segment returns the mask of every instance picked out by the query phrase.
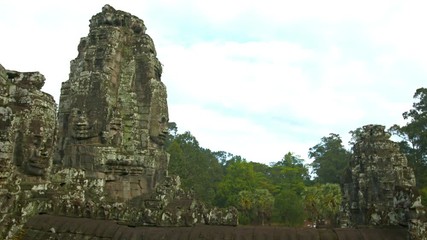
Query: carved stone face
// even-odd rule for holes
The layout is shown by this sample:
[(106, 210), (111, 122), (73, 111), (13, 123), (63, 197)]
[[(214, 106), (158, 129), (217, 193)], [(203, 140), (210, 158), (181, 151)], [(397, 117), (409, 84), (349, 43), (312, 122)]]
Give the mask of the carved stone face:
[(151, 125), (149, 133), (152, 141), (159, 145), (164, 145), (168, 135), (168, 120), (167, 116), (163, 115), (159, 115), (161, 116), (154, 116), (152, 119)]
[(117, 117), (116, 117), (112, 119), (110, 123), (110, 130), (116, 132), (121, 130), (121, 119)]
[(35, 119), (30, 122), (28, 130), (24, 135), (21, 130), (17, 135), (15, 141), (14, 160), (17, 165), (20, 166), (23, 172), (29, 175), (36, 176), (45, 176), (51, 164), (50, 160), (54, 143), (54, 127), (43, 119)]
[(89, 123), (89, 121), (86, 113), (77, 109), (75, 109), (73, 113), (72, 119), (73, 123), (72, 127), (73, 133), (72, 131), (72, 136), (78, 140), (88, 139), (89, 138), (94, 137), (93, 130), (92, 132), (92, 127)]
[(45, 131), (42, 126), (40, 129), (33, 131), (33, 136), (30, 136), (29, 142), (31, 147), (30, 150), (30, 156), (27, 163), (25, 167), (27, 172), (32, 175), (40, 176), (45, 175), (45, 171), (49, 166), (49, 160), (51, 153), (52, 146), (53, 142), (52, 139), (47, 139), (47, 136), (45, 135)]
[(169, 121), (167, 104), (166, 97), (166, 90), (164, 85), (161, 82), (155, 81), (153, 83), (153, 89), (154, 89), (153, 93), (151, 109), (150, 114), (151, 112), (149, 131), (150, 139), (155, 143), (161, 146), (164, 145), (168, 135), (168, 121)]

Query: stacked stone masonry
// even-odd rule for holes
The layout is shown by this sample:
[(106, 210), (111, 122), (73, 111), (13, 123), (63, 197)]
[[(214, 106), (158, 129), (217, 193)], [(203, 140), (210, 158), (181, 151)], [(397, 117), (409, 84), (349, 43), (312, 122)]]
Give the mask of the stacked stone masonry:
[(415, 187), (415, 178), (413, 170), (407, 164), (407, 159), (399, 150), (398, 144), (390, 140), (390, 135), (384, 131), (385, 127), (380, 125), (367, 125), (362, 128), (361, 133), (353, 147), (353, 154), (348, 168), (345, 174), (342, 186), (343, 196), (343, 200), (341, 222), (344, 227), (373, 226), (381, 227), (384, 226), (404, 226), (408, 228), (413, 239), (427, 239), (427, 222), (425, 219), (425, 209), (422, 205), (420, 196)]
[(195, 199), (192, 194), (181, 189), (179, 176), (169, 176), (167, 171), (169, 156), (163, 147), (167, 136), (168, 112), (166, 86), (161, 82), (162, 66), (157, 57), (153, 41), (145, 32), (146, 28), (142, 20), (128, 13), (116, 10), (107, 4), (101, 12), (91, 18), (89, 35), (81, 39), (78, 48), (78, 55), (71, 63), (69, 79), (62, 84), (59, 109), (50, 95), (40, 91), (46, 78), (38, 72), (16, 72), (0, 67), (0, 202), (0, 239), (11, 239), (31, 217), (40, 214), (110, 220), (129, 226), (191, 226), (198, 223), (228, 225), (237, 225), (237, 213), (235, 209), (225, 209), (209, 208)]

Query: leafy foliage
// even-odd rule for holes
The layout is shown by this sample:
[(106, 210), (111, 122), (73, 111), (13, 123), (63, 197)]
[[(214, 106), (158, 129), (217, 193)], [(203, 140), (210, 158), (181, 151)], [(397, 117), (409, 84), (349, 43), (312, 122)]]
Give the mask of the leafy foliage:
[(340, 179), (343, 174), (344, 170), (347, 166), (351, 155), (350, 152), (345, 149), (342, 143), (341, 137), (337, 134), (332, 133), (327, 137), (323, 137), (320, 143), (309, 149), (309, 157), (314, 159), (311, 165), (313, 169), (313, 173), (317, 175), (315, 179), (317, 183), (340, 183)]
[(424, 204), (427, 204), (427, 88), (420, 88), (415, 91), (414, 97), (415, 101), (412, 106), (413, 108), (407, 111), (402, 114), (403, 118), (408, 121), (404, 126), (393, 125), (389, 130), (392, 133), (402, 138), (400, 145), (401, 151), (405, 153), (407, 157), (409, 165), (414, 169), (417, 185), (423, 195), (422, 198)]
[(241, 158), (240, 156), (236, 156), (227, 162), (225, 174), (221, 181), (219, 182), (218, 187), (217, 204), (220, 206), (230, 206), (239, 207), (239, 193), (242, 191), (249, 191), (251, 192), (262, 187), (263, 184), (266, 180), (263, 175), (258, 172), (254, 172), (254, 165)]
[(328, 183), (326, 184), (317, 184), (313, 186), (306, 187), (303, 194), (304, 203), (304, 207), (307, 215), (312, 221), (318, 224), (327, 221), (331, 222), (335, 224), (338, 217), (340, 206), (342, 199), (340, 187), (338, 184), (332, 184)]
[(177, 124), (170, 124), (171, 133), (168, 139), (166, 147), (170, 154), (169, 173), (180, 176), (183, 187), (187, 189), (192, 189), (197, 197), (207, 203), (221, 207), (237, 207), (240, 211), (240, 222), (248, 224), (263, 224), (270, 220), (291, 226), (301, 226), (305, 218), (303, 198), (302, 194), (307, 184), (310, 185), (310, 176), (302, 158), (289, 152), (278, 162), (267, 165), (261, 163), (247, 162), (244, 158), (222, 151), (213, 152), (200, 146), (196, 138), (189, 132), (177, 134)]
[(273, 219), (277, 222), (279, 222), (287, 226), (301, 226), (306, 218), (302, 196), (296, 192), (289, 189), (282, 189), (275, 197), (275, 203), (273, 215)]
[(242, 217), (240, 222), (247, 223), (259, 224), (264, 225), (266, 220), (269, 220), (272, 214), (274, 202), (274, 198), (271, 194), (267, 189), (256, 189), (253, 191), (248, 191), (246, 190), (239, 192), (239, 209), (244, 216)]
[(195, 137), (189, 132), (175, 135), (167, 147), (167, 150), (170, 154), (169, 173), (173, 175), (179, 175), (181, 178), (182, 186), (187, 189), (191, 189), (195, 192), (197, 197), (206, 202), (212, 204), (217, 192), (218, 183), (222, 178), (223, 173), (222, 168), (215, 155), (209, 149), (205, 149), (199, 146), (199, 144)]
[[(309, 149), (309, 157), (314, 161), (309, 165), (305, 165), (303, 159), (291, 152), (286, 153), (281, 160), (268, 165), (260, 163), (249, 162), (240, 156), (222, 151), (214, 151), (201, 147), (195, 137), (189, 131), (178, 135), (176, 123), (169, 124), (170, 132), (166, 147), (170, 154), (169, 173), (181, 176), (183, 187), (194, 191), (197, 197), (207, 203), (221, 207), (237, 207), (240, 211), (240, 222), (247, 224), (263, 224), (268, 221), (288, 226), (301, 226), (305, 220), (309, 219), (318, 223), (324, 220), (334, 222), (337, 217), (341, 200), (341, 193), (338, 185), (345, 169), (348, 165), (351, 153), (344, 148), (341, 138), (338, 134), (332, 133), (325, 137), (321, 138), (321, 142)], [(401, 151), (406, 154), (410, 165), (415, 171), (418, 186), (425, 202), (427, 198), (427, 89), (421, 88), (416, 91), (414, 96), (416, 100), (412, 109), (402, 114), (408, 123), (402, 127), (395, 125), (389, 131), (403, 139), (400, 143)], [(350, 144), (354, 143), (359, 139), (362, 128), (349, 132), (352, 136)], [(310, 178), (309, 167), (316, 176), (313, 182)]]
[(304, 186), (310, 182), (310, 177), (307, 166), (304, 165), (304, 160), (290, 152), (288, 152), (279, 162), (271, 164), (270, 172), (270, 177), (273, 184), (276, 185), (282, 189), (284, 188), (288, 188), (299, 193), (304, 189)]

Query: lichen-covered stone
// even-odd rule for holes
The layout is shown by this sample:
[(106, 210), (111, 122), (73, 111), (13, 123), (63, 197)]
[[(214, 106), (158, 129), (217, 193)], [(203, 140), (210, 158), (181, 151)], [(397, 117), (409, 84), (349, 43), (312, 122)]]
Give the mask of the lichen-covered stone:
[(25, 222), (34, 215), (44, 213), (73, 217), (84, 217), (96, 219), (113, 220), (124, 225), (189, 226), (197, 223), (231, 225), (237, 225), (237, 214), (234, 209), (209, 209), (180, 187), (179, 177), (169, 176), (167, 171), (169, 156), (163, 147), (167, 136), (168, 112), (166, 86), (161, 82), (162, 66), (157, 58), (153, 41), (145, 32), (146, 28), (142, 20), (128, 13), (116, 10), (107, 4), (101, 12), (91, 18), (89, 36), (81, 39), (78, 49), (78, 56), (71, 63), (69, 79), (62, 84), (58, 113), (53, 97), (40, 91), (46, 78), (38, 72), (20, 72), (7, 70), (0, 65), (0, 234), (0, 238), (8, 239), (17, 234)]
[[(343, 210), (341, 220), (342, 225), (347, 227), (364, 225), (375, 226), (384, 226), (395, 225), (406, 226), (410, 229), (416, 228), (415, 232), (426, 227), (425, 223), (420, 222), (421, 216), (413, 213), (422, 211), (423, 208), (421, 204), (420, 197), (415, 187), (415, 177), (412, 169), (408, 167), (406, 157), (400, 152), (397, 144), (389, 139), (390, 135), (384, 131), (385, 127), (380, 125), (367, 125), (363, 127), (359, 138), (353, 147), (353, 155), (350, 161), (350, 165), (346, 172), (344, 179), (342, 188), (343, 192)], [(412, 239), (427, 239), (422, 235), (414, 235)], [(416, 227), (413, 222), (418, 224)]]
[[(169, 157), (163, 147), (167, 134), (168, 112), (166, 86), (161, 82), (162, 65), (157, 58), (153, 41), (146, 33), (143, 21), (128, 13), (116, 10), (107, 4), (100, 13), (91, 18), (89, 36), (81, 39), (78, 49), (79, 54), (71, 63), (70, 79), (62, 84), (58, 116), (59, 125), (57, 151), (54, 160), (55, 172), (52, 176), (52, 182), (58, 195), (52, 204), (54, 213), (60, 215), (112, 219), (127, 225), (184, 226), (203, 222), (208, 223), (202, 204), (180, 188), (179, 177), (168, 176), (167, 172)], [(218, 224), (237, 225), (237, 214), (231, 215), (224, 214), (223, 218), (217, 217)]]
[(166, 88), (160, 79), (162, 69), (156, 53), (153, 41), (146, 33), (143, 21), (127, 13), (115, 10), (107, 4), (100, 13), (91, 18), (89, 35), (81, 40), (78, 48), (79, 54), (71, 63), (70, 79), (62, 84), (59, 108), (59, 131), (58, 152), (53, 162), (60, 167), (71, 167), (85, 170), (87, 178), (98, 179), (105, 179), (105, 191), (112, 201), (124, 202), (134, 197), (153, 191), (156, 185), (164, 179), (167, 174), (168, 154), (162, 149), (167, 133), (168, 114)]
[(48, 206), (46, 191), (48, 187), (51, 168), (54, 143), (56, 138), (56, 105), (52, 97), (40, 90), (45, 80), (44, 76), (37, 72), (21, 72), (6, 70), (1, 66), (0, 71), (0, 196), (0, 238), (5, 239), (9, 238), (20, 229), (27, 220), (33, 215), (47, 210)]

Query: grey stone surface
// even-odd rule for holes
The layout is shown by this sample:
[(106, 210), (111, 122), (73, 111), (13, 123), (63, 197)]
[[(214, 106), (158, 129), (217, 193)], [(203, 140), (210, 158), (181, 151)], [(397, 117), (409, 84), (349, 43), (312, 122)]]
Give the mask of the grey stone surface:
[(52, 158), (56, 136), (56, 105), (52, 97), (40, 90), (45, 80), (44, 76), (38, 72), (19, 72), (6, 69), (0, 65), (0, 240), (9, 238), (22, 227), (25, 222), (33, 215), (39, 212), (44, 212), (48, 207), (48, 197), (46, 193), (49, 183), (50, 174), (52, 167)]
[(363, 127), (359, 138), (353, 147), (353, 155), (350, 161), (350, 165), (346, 172), (344, 179), (342, 188), (343, 194), (343, 209), (341, 218), (341, 222), (344, 227), (369, 226), (389, 226), (391, 225), (408, 227), (412, 235), (413, 239), (426, 239), (425, 230), (427, 225), (422, 216), (424, 208), (421, 204), (420, 196), (415, 187), (415, 178), (413, 170), (408, 166), (406, 157), (400, 152), (397, 144), (389, 139), (390, 135), (384, 131), (385, 127), (380, 125), (367, 125)]
[(58, 112), (53, 98), (40, 90), (46, 78), (38, 72), (20, 72), (7, 70), (0, 64), (0, 220), (0, 239), (9, 239), (17, 235), (25, 222), (33, 216), (46, 213), (64, 216), (111, 220), (124, 225), (141, 226), (191, 226), (198, 223), (228, 225), (237, 225), (237, 212), (233, 209), (210, 209), (181, 188), (179, 176), (168, 176), (169, 155), (163, 148), (167, 136), (168, 112), (166, 86), (161, 82), (162, 66), (157, 58), (153, 41), (145, 32), (146, 28), (142, 20), (130, 14), (105, 5), (101, 12), (91, 18), (89, 36), (81, 39), (78, 49), (78, 55), (71, 63), (69, 79), (62, 84)]

